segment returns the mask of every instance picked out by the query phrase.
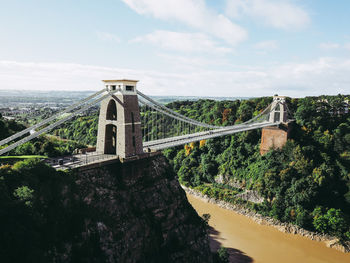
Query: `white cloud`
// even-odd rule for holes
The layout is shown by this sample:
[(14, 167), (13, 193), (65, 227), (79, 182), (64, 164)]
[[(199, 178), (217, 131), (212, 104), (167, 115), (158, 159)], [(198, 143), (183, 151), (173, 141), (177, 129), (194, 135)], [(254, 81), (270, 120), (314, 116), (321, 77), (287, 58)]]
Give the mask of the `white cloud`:
[(214, 12), (207, 7), (204, 0), (127, 0), (123, 0), (127, 5), (138, 13), (144, 15), (150, 15), (158, 19), (169, 21), (175, 21), (180, 22), (186, 25), (224, 40), (232, 45), (235, 45), (247, 38), (247, 33), (245, 29), (233, 23), (225, 16)]
[(276, 41), (274, 40), (269, 40), (265, 41), (259, 42), (255, 44), (254, 43), (254, 48), (258, 50), (269, 51), (274, 50), (278, 48), (278, 45)]
[(348, 50), (350, 50), (350, 43), (346, 43), (345, 45), (344, 43), (344, 48)]
[(327, 50), (334, 50), (339, 49), (346, 50), (350, 50), (350, 43), (341, 44), (329, 42), (325, 43), (321, 43), (319, 46), (320, 49)]
[(299, 29), (304, 27), (310, 23), (310, 18), (307, 12), (302, 8), (294, 4), (289, 0), (227, 0), (227, 14), (234, 18), (239, 18), (245, 15), (249, 16), (258, 21), (261, 21), (267, 25), (270, 26), (281, 29)]
[(163, 53), (158, 53), (160, 54), (156, 54), (161, 58), (167, 61), (168, 65), (172, 66), (175, 70), (185, 70), (198, 71), (199, 69), (216, 67), (217, 66), (226, 66), (224, 67), (230, 66), (229, 62), (225, 57), (219, 56), (221, 57), (215, 56), (214, 58), (210, 57), (196, 56), (183, 56), (167, 54)]
[(0, 61), (0, 89), (14, 89), (67, 90), (98, 90), (102, 88), (102, 79), (128, 78), (140, 80), (139, 88), (142, 92), (152, 95), (231, 96), (267, 96), (277, 94), (297, 97), (309, 95), (332, 94), (344, 93), (350, 95), (350, 59), (342, 58), (322, 58), (304, 63), (293, 63), (281, 64), (268, 67), (244, 68), (223, 71), (202, 69), (192, 70), (185, 68), (174, 73), (169, 73), (152, 71), (102, 67), (87, 65), (59, 63), (33, 63), (9, 61)]
[(136, 38), (130, 42), (147, 42), (160, 47), (164, 49), (171, 50), (189, 52), (196, 52), (219, 53), (227, 53), (232, 52), (232, 48), (223, 47), (219, 46), (206, 35), (201, 33), (187, 33), (175, 32), (171, 31), (157, 30), (152, 33)]
[(328, 42), (326, 43), (322, 43), (319, 45), (320, 49), (328, 50), (335, 49), (336, 49), (340, 48), (340, 45), (336, 43), (332, 43)]
[(106, 32), (98, 32), (96, 33), (98, 38), (104, 41), (112, 41), (117, 43), (121, 42), (120, 38), (117, 36), (113, 34)]

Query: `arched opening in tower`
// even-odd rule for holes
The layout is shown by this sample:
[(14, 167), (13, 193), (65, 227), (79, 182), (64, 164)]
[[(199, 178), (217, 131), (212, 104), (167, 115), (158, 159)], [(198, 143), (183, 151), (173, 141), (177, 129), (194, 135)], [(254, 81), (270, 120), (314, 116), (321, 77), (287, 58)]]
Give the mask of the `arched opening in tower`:
[(117, 109), (115, 100), (111, 99), (108, 104), (107, 108), (106, 117), (107, 120), (117, 120)]
[(107, 126), (106, 124), (105, 142), (105, 146), (104, 153), (107, 154), (116, 154), (117, 140), (117, 128), (116, 126), (112, 124), (108, 124)]
[(280, 111), (281, 109), (280, 104), (278, 104), (275, 109), (274, 118), (274, 122), (276, 122), (280, 120)]

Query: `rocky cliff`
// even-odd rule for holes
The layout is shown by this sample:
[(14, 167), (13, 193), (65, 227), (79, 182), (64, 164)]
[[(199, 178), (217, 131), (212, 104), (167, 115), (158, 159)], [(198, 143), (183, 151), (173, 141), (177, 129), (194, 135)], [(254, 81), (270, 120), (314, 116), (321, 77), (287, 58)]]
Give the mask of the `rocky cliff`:
[(180, 186), (172, 170), (163, 156), (159, 155), (126, 163), (117, 162), (99, 167), (92, 166), (66, 172), (58, 171), (37, 160), (29, 160), (10, 165), (0, 166), (0, 263), (15, 262), (88, 262), (212, 262), (206, 231), (202, 221), (188, 202), (185, 193)]
[(83, 169), (75, 172), (75, 186), (73, 192), (75, 199), (80, 201), (84, 207), (78, 217), (77, 227), (81, 230), (75, 232), (74, 238), (67, 240), (62, 244), (61, 249), (52, 252), (52, 257), (59, 262), (74, 262), (78, 261), (85, 262), (211, 262), (211, 256), (206, 231), (201, 219), (188, 202), (184, 192), (164, 157), (160, 155), (154, 157), (126, 163), (115, 163), (99, 168)]

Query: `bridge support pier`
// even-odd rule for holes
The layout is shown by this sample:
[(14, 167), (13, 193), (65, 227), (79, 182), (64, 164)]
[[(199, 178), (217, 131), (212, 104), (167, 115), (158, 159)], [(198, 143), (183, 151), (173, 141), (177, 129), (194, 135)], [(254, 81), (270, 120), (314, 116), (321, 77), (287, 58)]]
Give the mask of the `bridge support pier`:
[(136, 86), (137, 81), (129, 80), (104, 80), (105, 85), (109, 91), (118, 91), (113, 95), (102, 101), (100, 111), (98, 129), (96, 152), (106, 154), (115, 154), (122, 158), (128, 158), (136, 155), (143, 154), (142, 136), (141, 129), (141, 121)]
[(264, 127), (262, 130), (262, 134), (260, 148), (260, 154), (262, 155), (266, 154), (269, 150), (274, 149), (281, 149), (286, 143), (289, 138), (290, 128), (290, 127), (287, 122), (286, 124), (282, 124), (277, 127), (276, 126), (272, 127)]
[(262, 155), (267, 153), (271, 149), (281, 149), (286, 143), (289, 137), (290, 127), (286, 120), (288, 120), (286, 103), (285, 98), (287, 97), (281, 96), (274, 96), (273, 101), (271, 106), (273, 110), (270, 112), (269, 121), (272, 122), (282, 122), (278, 127), (266, 127), (262, 129), (262, 134), (260, 148), (260, 154)]

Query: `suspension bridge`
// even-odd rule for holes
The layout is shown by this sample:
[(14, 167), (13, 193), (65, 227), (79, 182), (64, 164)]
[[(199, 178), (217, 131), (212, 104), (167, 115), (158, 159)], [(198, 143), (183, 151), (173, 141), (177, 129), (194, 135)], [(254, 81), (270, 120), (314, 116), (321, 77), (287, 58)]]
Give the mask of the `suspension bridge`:
[(96, 151), (84, 156), (77, 155), (69, 159), (74, 167), (104, 160), (118, 159), (125, 160), (147, 155), (147, 153), (153, 152), (198, 141), (266, 127), (278, 126), (289, 121), (288, 116), (289, 111), (284, 97), (274, 96), (272, 103), (265, 108), (262, 112), (253, 118), (243, 123), (230, 126), (220, 126), (204, 123), (187, 117), (161, 104), (136, 89), (137, 81), (125, 80), (104, 80), (104, 88), (97, 92), (46, 119), (11, 136), (0, 141), (0, 155), (4, 155), (19, 146), (59, 126), (73, 118), (80, 115), (94, 105), (101, 103), (99, 118)]

